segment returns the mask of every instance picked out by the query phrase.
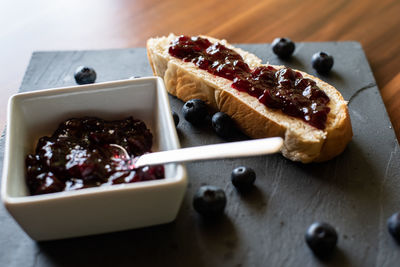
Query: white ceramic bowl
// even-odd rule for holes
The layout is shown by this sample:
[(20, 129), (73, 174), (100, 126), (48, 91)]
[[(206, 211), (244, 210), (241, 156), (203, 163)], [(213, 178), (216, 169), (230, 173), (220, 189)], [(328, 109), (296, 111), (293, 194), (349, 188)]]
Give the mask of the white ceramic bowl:
[(49, 240), (82, 236), (136, 228), (170, 222), (174, 220), (181, 204), (187, 185), (186, 169), (180, 164), (165, 164), (165, 179), (99, 187), (72, 191), (30, 196), (25, 179), (25, 156), (33, 152), (39, 138), (45, 135), (51, 135), (62, 121), (71, 117), (96, 116), (105, 119), (120, 119), (130, 116), (143, 120), (153, 133), (153, 151), (169, 150), (179, 148), (179, 143), (170, 110), (168, 98), (162, 79), (154, 77), (136, 79), (56, 89), (50, 89), (14, 95), (10, 98), (8, 108), (8, 121), (2, 182), (2, 199), (7, 209), (27, 234), (35, 240)]

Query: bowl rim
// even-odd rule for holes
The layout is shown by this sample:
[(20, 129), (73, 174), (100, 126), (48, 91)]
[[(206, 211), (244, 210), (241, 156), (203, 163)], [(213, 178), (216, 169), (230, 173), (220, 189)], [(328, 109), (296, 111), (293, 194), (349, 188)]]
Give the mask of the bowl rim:
[[(78, 190), (64, 191), (39, 195), (11, 196), (7, 190), (10, 177), (8, 174), (10, 171), (8, 167), (10, 156), (10, 140), (12, 119), (12, 107), (17, 99), (26, 99), (44, 96), (61, 95), (69, 93), (85, 93), (118, 87), (132, 85), (136, 83), (156, 83), (158, 97), (162, 97), (170, 109), (170, 105), (167, 92), (163, 81), (160, 77), (152, 76), (138, 78), (112, 81), (83, 85), (51, 88), (13, 94), (8, 100), (7, 113), (7, 118), (8, 124), (6, 129), (1, 187), (1, 197), (3, 202), (6, 206), (10, 204), (19, 204), (41, 202), (46, 202), (52, 200), (70, 199), (71, 198), (96, 196), (99, 194), (113, 194), (119, 192), (127, 192), (141, 190), (150, 190), (153, 188), (173, 186), (183, 183), (187, 183), (187, 174), (186, 169), (183, 164), (172, 164), (176, 173), (175, 177), (166, 177), (163, 179), (122, 184), (112, 185), (106, 185)], [(171, 111), (166, 117), (168, 126), (167, 130), (171, 131), (172, 139), (172, 143), (175, 148), (180, 148), (180, 142), (174, 125)]]
[[(30, 91), (16, 93), (10, 96), (8, 102), (9, 102), (14, 98), (19, 98), (28, 97), (31, 95), (43, 96), (48, 95), (58, 95), (66, 93), (86, 91), (90, 91), (109, 88), (110, 86), (115, 87), (119, 86), (128, 85), (141, 82), (160, 82), (164, 85), (163, 79), (157, 76), (148, 76), (132, 79), (124, 79), (94, 83), (90, 84), (77, 85), (47, 88)], [(9, 117), (10, 113), (7, 113), (7, 120)]]

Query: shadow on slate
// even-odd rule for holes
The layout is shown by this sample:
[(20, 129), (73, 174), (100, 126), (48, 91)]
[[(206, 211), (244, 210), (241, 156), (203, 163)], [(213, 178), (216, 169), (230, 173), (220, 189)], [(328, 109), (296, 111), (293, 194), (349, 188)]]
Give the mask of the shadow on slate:
[[(331, 42), (327, 43), (298, 43), (293, 59), (281, 61), (272, 53), (269, 44), (238, 45), (272, 64), (284, 64), (315, 75), (310, 63), (312, 54), (321, 50), (334, 55), (335, 64), (331, 73), (320, 78), (334, 85), (348, 102), (354, 133), (353, 139), (343, 154), (326, 163), (304, 165), (290, 161), (279, 155), (239, 159), (231, 159), (187, 164), (189, 179), (189, 186), (177, 219), (172, 223), (164, 225), (115, 233), (73, 239), (35, 243), (25, 234), (1, 206), (0, 211), (0, 220), (2, 227), (0, 234), (0, 265), (5, 266), (111, 266), (353, 266), (394, 266), (400, 262), (400, 247), (391, 238), (386, 229), (386, 219), (400, 207), (400, 190), (399, 147), (373, 76), (360, 44), (356, 42)], [(151, 75), (144, 48), (116, 50), (41, 52), (34, 53), (20, 88), (21, 92), (47, 88), (74, 85), (73, 74), (78, 65), (92, 66), (98, 74), (97, 82)], [(211, 224), (204, 221), (192, 210), (192, 196), (200, 186), (206, 184), (220, 186), (225, 190), (228, 200), (225, 216)], [(304, 235), (307, 228), (313, 221), (324, 221), (333, 225), (339, 233), (338, 248), (330, 261), (324, 262), (314, 257), (304, 241)], [(206, 127), (197, 128), (184, 121), (180, 111), (183, 103), (170, 95), (172, 109), (182, 117), (178, 127), (179, 138), (183, 147), (225, 142)], [(249, 166), (257, 172), (256, 186), (250, 194), (239, 194), (230, 183), (230, 172), (239, 165)], [(4, 148), (4, 137), (1, 144), (2, 152)]]

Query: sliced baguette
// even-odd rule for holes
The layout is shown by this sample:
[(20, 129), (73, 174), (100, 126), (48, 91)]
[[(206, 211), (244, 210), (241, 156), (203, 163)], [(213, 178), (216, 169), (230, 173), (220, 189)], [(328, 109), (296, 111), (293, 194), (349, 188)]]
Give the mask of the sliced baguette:
[[(352, 138), (352, 129), (346, 102), (338, 91), (332, 86), (309, 74), (299, 71), (304, 77), (314, 80), (319, 88), (325, 91), (330, 99), (329, 105), (330, 109), (325, 130), (320, 130), (309, 125), (299, 118), (291, 117), (276, 109), (269, 108), (259, 103), (258, 99), (244, 92), (240, 92), (231, 87), (232, 81), (213, 75), (206, 71), (200, 69), (194, 64), (190, 62), (185, 62), (168, 54), (170, 43), (178, 36), (171, 34), (166, 37), (152, 38), (147, 41), (147, 50), (148, 58), (154, 74), (163, 78), (169, 93), (184, 101), (196, 98), (204, 100), (209, 105), (215, 109), (226, 113), (233, 118), (237, 125), (244, 133), (253, 138), (280, 136), (285, 140), (281, 153), (286, 157), (294, 161), (299, 161), (305, 163), (326, 161), (341, 153)], [(218, 42), (235, 51), (241, 55), (246, 63), (252, 68), (263, 65), (258, 57), (239, 48), (235, 48), (224, 40), (219, 40), (209, 37), (205, 37), (212, 42)], [(285, 66), (272, 66), (278, 69)]]

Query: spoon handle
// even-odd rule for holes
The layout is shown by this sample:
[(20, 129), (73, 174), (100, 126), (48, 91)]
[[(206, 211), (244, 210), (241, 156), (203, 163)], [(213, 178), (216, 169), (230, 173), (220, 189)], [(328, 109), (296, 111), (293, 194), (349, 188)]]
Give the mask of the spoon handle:
[(273, 137), (271, 138), (258, 139), (252, 140), (219, 144), (191, 147), (181, 149), (157, 152), (145, 154), (136, 159), (134, 164), (136, 168), (148, 165), (152, 165), (169, 163), (180, 162), (186, 162), (204, 160), (229, 158), (238, 157), (245, 157), (269, 154), (275, 153), (279, 151), (283, 143), (282, 137)]

